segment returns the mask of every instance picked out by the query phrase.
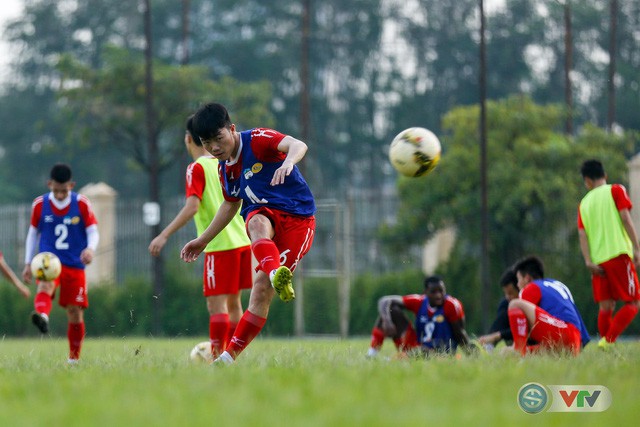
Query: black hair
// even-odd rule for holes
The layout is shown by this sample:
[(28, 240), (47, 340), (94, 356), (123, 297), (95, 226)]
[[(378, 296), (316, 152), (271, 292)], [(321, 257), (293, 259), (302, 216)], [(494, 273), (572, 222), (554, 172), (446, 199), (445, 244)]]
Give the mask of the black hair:
[(603, 178), (606, 176), (603, 164), (599, 160), (591, 159), (584, 162), (581, 167), (581, 174), (583, 178), (587, 178), (595, 180)]
[(230, 127), (232, 123), (227, 109), (221, 104), (217, 103), (208, 103), (201, 107), (193, 116), (193, 129), (198, 136), (203, 140), (207, 140), (216, 137), (221, 129)]
[(52, 168), (50, 172), (50, 179), (58, 183), (65, 183), (69, 182), (72, 178), (72, 172), (70, 166), (66, 164), (62, 163), (56, 163)]
[(195, 145), (201, 147), (202, 145), (200, 138), (195, 132), (193, 128), (193, 119), (194, 115), (190, 115), (187, 119), (185, 126), (186, 130), (190, 135)]
[(440, 285), (444, 288), (445, 284), (441, 277), (437, 276), (438, 275), (434, 275), (432, 276), (426, 277), (424, 281), (424, 287), (426, 291), (431, 285)]
[(501, 277), (499, 282), (501, 287), (503, 288), (510, 285), (517, 288), (517, 276), (513, 268), (508, 268), (508, 269), (504, 271)]
[(536, 256), (527, 256), (521, 260), (516, 263), (514, 267), (514, 271), (519, 272), (523, 275), (528, 274), (534, 279), (540, 279), (544, 278), (544, 265), (541, 259)]

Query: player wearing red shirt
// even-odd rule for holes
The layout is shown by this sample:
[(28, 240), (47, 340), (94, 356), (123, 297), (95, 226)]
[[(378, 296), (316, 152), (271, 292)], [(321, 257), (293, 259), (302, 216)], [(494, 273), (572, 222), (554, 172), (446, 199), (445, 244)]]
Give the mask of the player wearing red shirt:
[(220, 104), (210, 103), (199, 109), (193, 117), (194, 132), (200, 137), (205, 149), (220, 161), (220, 179), (223, 186), (225, 200), (207, 229), (198, 237), (185, 245), (180, 255), (185, 262), (193, 262), (209, 242), (221, 232), (242, 205), (241, 215), (245, 218), (247, 233), (251, 241), (251, 248), (258, 265), (248, 307), (238, 325), (230, 344), (216, 361), (231, 364), (261, 330), (266, 322), (271, 302), (276, 293), (285, 302), (291, 301), (295, 296), (292, 284), (292, 274), (299, 262), (311, 247), (315, 230), (315, 204), (310, 189), (296, 165), (304, 156), (308, 147), (304, 142), (271, 129), (258, 128), (238, 133), (225, 107)]
[[(578, 210), (578, 227), (581, 251), (586, 265), (592, 275), (592, 284), (594, 299), (599, 305), (598, 328), (601, 338), (597, 347), (607, 351), (628, 326), (640, 310), (640, 294), (637, 270), (640, 266), (640, 245), (630, 212), (632, 205), (624, 187), (618, 184), (609, 185), (602, 163), (597, 160), (588, 160), (583, 163), (581, 170), (585, 187), (589, 190), (582, 200)], [(614, 316), (618, 300), (623, 304)]]
[(54, 253), (61, 259), (62, 271), (59, 277), (53, 281), (38, 281), (37, 291), (34, 302), (35, 310), (32, 314), (32, 321), (42, 333), (48, 332), (49, 315), (52, 307), (52, 300), (57, 288), (61, 289), (58, 304), (66, 309), (68, 321), (69, 363), (73, 364), (78, 362), (85, 333), (84, 311), (88, 306), (87, 287), (84, 267), (92, 262), (99, 239), (97, 221), (87, 198), (72, 191), (75, 186), (70, 167), (65, 164), (55, 164), (51, 170), (48, 185), (50, 192), (36, 198), (32, 205), (31, 221), (26, 240), (25, 265), (22, 275), (25, 282), (30, 283), (32, 279), (30, 264), (36, 252), (49, 251)]
[[(509, 321), (514, 343), (511, 348), (523, 355), (540, 350), (568, 351), (571, 355), (578, 355), (582, 348), (589, 342), (590, 338), (580, 314), (573, 300), (572, 294), (566, 285), (554, 279), (544, 278), (544, 267), (542, 262), (538, 257), (530, 256), (521, 260), (514, 266), (520, 290), (519, 298), (510, 301), (508, 311)], [(527, 339), (531, 339), (539, 344), (527, 345)]]
[[(458, 345), (466, 347), (470, 343), (465, 327), (465, 318), (463, 306), (459, 300), (446, 293), (444, 282), (437, 276), (426, 277), (424, 284), (425, 294), (414, 294), (403, 296), (392, 295), (383, 297), (378, 302), (379, 317), (376, 321), (372, 334), (372, 338), (368, 356), (375, 356), (381, 348), (384, 339), (388, 337), (393, 339), (397, 349), (403, 352), (420, 349), (426, 354), (436, 351), (454, 352)], [(401, 310), (411, 311), (415, 316), (415, 328), (410, 322)]]
[[(225, 230), (208, 244), (205, 250), (205, 257), (203, 277), (203, 290), (209, 314), (209, 335), (212, 357), (217, 357), (227, 346), (242, 315), (241, 290), (251, 288), (252, 281), (250, 241), (246, 235), (242, 218), (236, 216)], [(186, 174), (186, 196), (185, 205), (176, 216), (149, 245), (149, 251), (154, 256), (158, 256), (172, 234), (194, 218), (198, 235), (208, 226), (223, 201), (222, 191), (218, 177), (218, 161), (205, 150), (192, 128), (192, 116), (187, 120), (187, 131), (184, 138), (186, 149), (194, 161), (188, 166)]]

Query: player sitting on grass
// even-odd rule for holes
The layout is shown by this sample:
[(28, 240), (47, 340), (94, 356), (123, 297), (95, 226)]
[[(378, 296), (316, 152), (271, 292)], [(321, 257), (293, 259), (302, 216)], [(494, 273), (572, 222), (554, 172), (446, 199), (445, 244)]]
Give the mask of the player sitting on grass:
[[(523, 355), (541, 350), (565, 351), (574, 355), (578, 355), (582, 347), (588, 343), (590, 339), (582, 318), (575, 305), (570, 290), (562, 283), (554, 279), (544, 278), (544, 269), (542, 261), (538, 257), (530, 256), (518, 262), (514, 267), (518, 280), (518, 286), (520, 290), (519, 298), (512, 300), (509, 304), (508, 316), (514, 342), (512, 349)], [(528, 337), (540, 343), (536, 345), (527, 345)]]
[[(458, 346), (468, 347), (469, 340), (465, 327), (465, 319), (464, 310), (461, 302), (452, 296), (446, 294), (445, 284), (439, 276), (430, 276), (425, 279), (424, 283), (425, 293), (401, 296), (395, 295), (384, 296), (379, 300), (378, 307), (379, 315), (372, 332), (372, 340), (368, 355), (375, 356), (379, 351), (385, 338), (392, 338), (399, 351), (403, 353), (420, 353), (427, 355), (435, 352), (450, 353), (455, 352)], [(415, 329), (403, 311), (408, 310), (415, 314)]]

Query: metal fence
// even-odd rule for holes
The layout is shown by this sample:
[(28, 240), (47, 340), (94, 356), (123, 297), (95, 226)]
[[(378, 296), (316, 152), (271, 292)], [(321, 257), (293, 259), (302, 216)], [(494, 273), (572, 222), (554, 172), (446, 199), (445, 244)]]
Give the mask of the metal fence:
[[(394, 189), (379, 191), (352, 190), (343, 200), (329, 199), (317, 200), (317, 227), (313, 247), (302, 263), (304, 277), (334, 277), (351, 276), (362, 272), (379, 273), (391, 268), (376, 237), (378, 227), (385, 221), (394, 221), (397, 202)], [(101, 251), (115, 250), (115, 284), (124, 282), (129, 276), (151, 280), (151, 257), (148, 252), (148, 246), (153, 236), (151, 228), (143, 223), (142, 207), (145, 200), (117, 200), (116, 205), (116, 221), (114, 247), (102, 248)], [(31, 204), (0, 205), (0, 248), (9, 264), (17, 270), (21, 271), (24, 259), (24, 243), (29, 224)], [(172, 236), (163, 251), (167, 263), (178, 261), (179, 252), (183, 245), (195, 236), (195, 226), (191, 222)], [(165, 200), (162, 211), (163, 226), (167, 224), (183, 206), (184, 197), (177, 197)], [(201, 268), (193, 268), (194, 277), (201, 275)], [(416, 264), (420, 262), (417, 255)]]

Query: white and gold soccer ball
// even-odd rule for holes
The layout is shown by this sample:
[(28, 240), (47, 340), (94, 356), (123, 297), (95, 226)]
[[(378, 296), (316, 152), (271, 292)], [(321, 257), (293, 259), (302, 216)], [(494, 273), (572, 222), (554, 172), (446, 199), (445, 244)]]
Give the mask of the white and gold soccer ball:
[(396, 170), (402, 175), (410, 177), (418, 177), (423, 176), (431, 172), (439, 162), (441, 154), (441, 145), (439, 140), (435, 134), (429, 130), (421, 127), (413, 127), (404, 130), (397, 135), (390, 144), (389, 151), (389, 160)]
[(214, 360), (211, 351), (211, 343), (208, 341), (204, 341), (199, 343), (191, 350), (190, 355), (190, 360), (194, 362), (203, 362), (210, 363)]
[(59, 258), (54, 253), (48, 252), (39, 252), (32, 260), (30, 266), (33, 277), (42, 281), (51, 281), (57, 279), (61, 273), (62, 266)]

